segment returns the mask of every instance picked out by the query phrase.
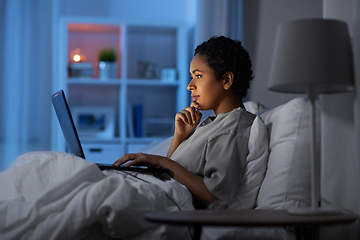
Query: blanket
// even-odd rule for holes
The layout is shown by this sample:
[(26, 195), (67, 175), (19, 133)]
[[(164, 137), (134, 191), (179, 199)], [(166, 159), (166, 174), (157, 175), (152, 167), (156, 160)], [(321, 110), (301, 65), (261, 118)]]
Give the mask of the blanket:
[(151, 212), (189, 210), (193, 210), (191, 193), (181, 184), (169, 178), (164, 180), (152, 175), (115, 171), (100, 171), (95, 164), (66, 153), (54, 152), (31, 152), (17, 158), (9, 170), (0, 173), (0, 239), (6, 240), (17, 239), (94, 239), (97, 235), (102, 239), (110, 238), (129, 239), (191, 239), (188, 227), (179, 227), (150, 223), (143, 219), (143, 214)]

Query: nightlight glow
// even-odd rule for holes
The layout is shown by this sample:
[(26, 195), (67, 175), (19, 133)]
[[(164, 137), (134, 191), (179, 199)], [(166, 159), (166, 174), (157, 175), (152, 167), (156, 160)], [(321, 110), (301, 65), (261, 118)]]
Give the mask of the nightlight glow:
[(79, 54), (75, 54), (73, 57), (74, 62), (78, 62), (82, 59), (81, 58)]

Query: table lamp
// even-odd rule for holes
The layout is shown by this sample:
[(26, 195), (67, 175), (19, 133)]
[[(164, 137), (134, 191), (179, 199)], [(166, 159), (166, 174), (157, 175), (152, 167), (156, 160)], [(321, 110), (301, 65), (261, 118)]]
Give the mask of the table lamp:
[(320, 156), (317, 154), (318, 148), (316, 140), (316, 110), (315, 103), (318, 98), (318, 94), (325, 94), (351, 91), (354, 87), (354, 75), (353, 58), (350, 38), (347, 25), (346, 23), (338, 20), (322, 19), (302, 19), (283, 23), (278, 26), (271, 68), (268, 88), (272, 91), (287, 93), (306, 93), (311, 105), (311, 117), (310, 121), (311, 131), (310, 141), (311, 165), (311, 208), (288, 209), (289, 214), (320, 215), (330, 215), (337, 214), (338, 211), (321, 208), (320, 203), (321, 198), (320, 189)]

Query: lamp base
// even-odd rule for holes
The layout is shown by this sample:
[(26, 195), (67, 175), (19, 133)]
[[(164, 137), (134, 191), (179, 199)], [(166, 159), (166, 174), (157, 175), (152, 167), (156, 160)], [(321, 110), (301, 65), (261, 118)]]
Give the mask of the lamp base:
[(324, 208), (296, 208), (294, 209), (288, 209), (288, 214), (293, 215), (297, 215), (314, 216), (333, 216), (342, 214), (342, 213), (340, 209)]

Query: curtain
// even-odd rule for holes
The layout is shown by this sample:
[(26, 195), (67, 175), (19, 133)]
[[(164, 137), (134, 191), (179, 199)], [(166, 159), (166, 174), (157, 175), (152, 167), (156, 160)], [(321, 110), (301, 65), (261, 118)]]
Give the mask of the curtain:
[[(193, 49), (198, 45), (207, 40), (211, 37), (216, 36), (225, 36), (230, 38), (236, 40), (244, 41), (243, 36), (243, 0), (197, 0), (197, 17), (195, 29), (194, 40), (195, 45)], [(202, 111), (202, 119), (215, 114), (211, 109), (207, 111)]]
[(0, 94), (1, 98), (0, 111), (0, 147), (1, 154), (0, 163), (0, 171), (6, 170), (18, 155), (22, 154), (29, 151), (44, 150), (50, 150), (51, 82), (51, 9), (52, 1), (46, 0), (2, 0), (0, 4), (0, 29), (2, 33), (0, 36)]
[(195, 44), (197, 45), (207, 40), (213, 36), (218, 36), (222, 35), (230, 38), (238, 40), (243, 41), (243, 11), (242, 13), (243, 5), (243, 0), (198, 0), (198, 4), (197, 9), (198, 9), (196, 30), (195, 31)]

